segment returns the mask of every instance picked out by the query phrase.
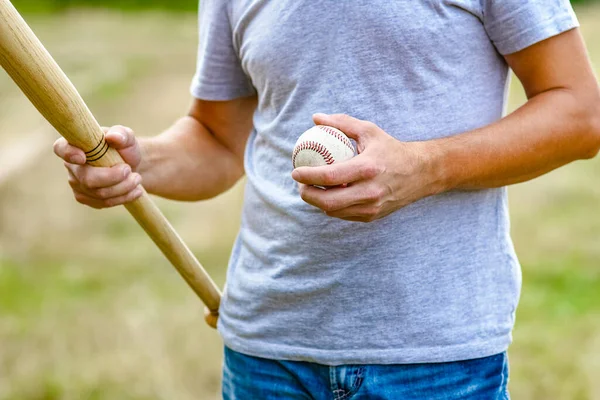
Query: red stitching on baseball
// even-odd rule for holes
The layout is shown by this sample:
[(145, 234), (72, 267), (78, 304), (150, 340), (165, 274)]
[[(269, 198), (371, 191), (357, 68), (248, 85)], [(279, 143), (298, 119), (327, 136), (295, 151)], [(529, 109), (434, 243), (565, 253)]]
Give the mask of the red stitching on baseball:
[(317, 127), (327, 133), (332, 135), (342, 142), (354, 152), (355, 151), (353, 146), (349, 139), (346, 135), (342, 134), (338, 131), (330, 127), (321, 125), (318, 125)]
[(293, 166), (296, 167), (296, 161), (295, 163), (296, 158), (300, 151), (305, 150), (311, 150), (316, 152), (323, 157), (324, 161), (329, 165), (335, 162), (333, 155), (326, 149), (324, 145), (313, 141), (305, 141), (307, 142), (302, 142), (298, 145), (296, 147), (293, 154)]

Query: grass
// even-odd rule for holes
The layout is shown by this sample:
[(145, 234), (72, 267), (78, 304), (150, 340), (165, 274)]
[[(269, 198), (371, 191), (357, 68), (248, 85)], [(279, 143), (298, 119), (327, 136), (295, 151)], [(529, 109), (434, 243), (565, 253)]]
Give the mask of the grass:
[[(36, 167), (17, 175), (0, 189), (0, 400), (109, 399), (141, 400), (160, 399), (218, 399), (221, 349), (219, 336), (204, 325), (200, 303), (123, 209), (94, 211), (76, 205), (67, 189), (64, 170), (48, 149)], [(523, 265), (524, 284), (511, 351), (511, 389), (514, 399), (600, 399), (600, 271), (599, 220), (598, 216), (600, 159), (575, 163), (537, 180), (510, 188), (514, 242)], [(78, 86), (87, 90), (86, 99), (102, 124), (124, 123), (143, 135), (155, 134), (186, 110), (188, 84), (194, 69), (196, 32), (194, 15), (149, 12), (137, 14), (74, 10), (54, 17), (35, 15), (29, 21)], [(181, 204), (159, 200), (159, 205), (218, 282), (222, 285), (228, 256), (239, 223), (242, 185), (215, 200), (194, 204)], [(34, 129), (44, 122), (7, 79), (0, 74), (0, 146), (20, 134)], [(600, 6), (580, 8), (580, 17), (592, 58), (600, 61)], [(514, 81), (510, 108), (516, 108), (525, 98)]]
[[(523, 267), (523, 287), (514, 335), (514, 342), (510, 350), (511, 364), (511, 391), (515, 399), (600, 399), (600, 383), (596, 380), (600, 373), (600, 249), (597, 240), (600, 234), (600, 220), (597, 213), (600, 195), (597, 179), (600, 168), (600, 159), (584, 162), (577, 162), (530, 182), (509, 188), (513, 239)], [(589, 6), (578, 9), (583, 31), (597, 74), (600, 60), (600, 6)], [(510, 104), (513, 109), (524, 102), (524, 95), (517, 82), (513, 81)]]

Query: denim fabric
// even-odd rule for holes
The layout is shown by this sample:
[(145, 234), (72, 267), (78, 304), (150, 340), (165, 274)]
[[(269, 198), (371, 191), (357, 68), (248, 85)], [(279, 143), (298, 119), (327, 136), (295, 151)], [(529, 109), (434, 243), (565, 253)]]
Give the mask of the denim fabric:
[(504, 400), (510, 399), (507, 386), (508, 380), (508, 361), (506, 353), (472, 360), (443, 363), (379, 365), (352, 365), (330, 366), (306, 362), (272, 360), (245, 355), (226, 348), (225, 352), (223, 374), (223, 400), (285, 400), (289, 399), (342, 400), (402, 400), (406, 399), (433, 400)]

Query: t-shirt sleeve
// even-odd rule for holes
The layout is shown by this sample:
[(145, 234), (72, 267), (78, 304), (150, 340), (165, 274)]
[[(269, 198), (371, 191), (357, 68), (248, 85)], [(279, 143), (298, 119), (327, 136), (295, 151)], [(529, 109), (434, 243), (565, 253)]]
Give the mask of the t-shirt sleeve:
[(193, 79), (191, 87), (191, 94), (198, 99), (214, 101), (222, 101), (251, 95), (255, 93), (254, 89), (249, 79), (242, 69), (241, 63), (234, 45), (227, 0), (201, 0), (199, 10), (199, 43), (196, 73)]
[(490, 38), (499, 52), (504, 55), (514, 53), (541, 41), (579, 26), (577, 19), (569, 0), (483, 0), (483, 20), (485, 28)]

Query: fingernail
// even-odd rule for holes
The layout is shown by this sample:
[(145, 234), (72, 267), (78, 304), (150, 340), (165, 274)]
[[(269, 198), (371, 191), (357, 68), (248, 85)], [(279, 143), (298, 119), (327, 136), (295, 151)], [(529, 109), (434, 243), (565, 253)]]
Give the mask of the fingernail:
[(134, 182), (136, 186), (140, 184), (142, 180), (142, 177), (139, 175), (137, 175), (134, 180)]
[(134, 197), (136, 197), (136, 198), (141, 196), (143, 192), (141, 188), (137, 188), (134, 192)]
[(123, 176), (125, 177), (130, 176), (128, 175), (132, 172), (130, 167), (129, 166), (125, 166), (123, 170)]
[(327, 117), (327, 114), (323, 113), (317, 113), (313, 114), (313, 117), (324, 118), (322, 117)]

